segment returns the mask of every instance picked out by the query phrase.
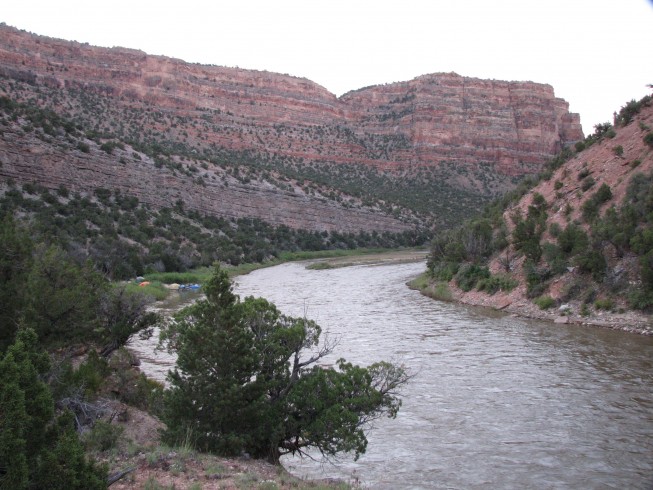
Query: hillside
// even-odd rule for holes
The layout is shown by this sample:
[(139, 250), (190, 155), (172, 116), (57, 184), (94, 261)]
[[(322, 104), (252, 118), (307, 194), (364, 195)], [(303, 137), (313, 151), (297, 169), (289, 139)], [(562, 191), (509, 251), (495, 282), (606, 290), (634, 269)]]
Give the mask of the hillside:
[[(524, 185), (485, 211), (484, 217), (435, 239), (429, 261), (431, 278), (448, 281), (449, 292), (440, 283), (439, 294), (467, 303), (488, 306), (520, 314), (553, 319), (557, 322), (591, 323), (646, 333), (653, 332), (650, 315), (653, 305), (653, 107), (650, 96), (638, 101), (631, 101), (615, 114), (614, 125), (607, 123), (597, 126), (595, 133), (575, 145), (575, 151), (564, 152), (552, 161), (540, 179)], [(434, 295), (439, 286), (431, 286)]]
[(91, 193), (99, 187), (119, 190), (156, 207), (180, 200), (187, 209), (227, 218), (257, 217), (271, 224), (318, 231), (401, 231), (420, 226), (449, 226), (477, 212), (485, 202), (513, 187), (518, 177), (539, 171), (546, 160), (567, 144), (583, 139), (578, 115), (569, 113), (566, 101), (555, 97), (552, 86), (537, 83), (482, 80), (451, 74), (426, 75), (410, 81), (360, 89), (338, 98), (310, 80), (273, 73), (194, 64), (123, 48), (108, 49), (33, 35), (4, 25), (0, 27), (0, 94), (25, 107), (50, 111), (63, 121), (63, 130), (40, 127), (28, 119), (13, 119), (0, 140), (0, 176), (55, 189), (65, 180), (71, 191)]

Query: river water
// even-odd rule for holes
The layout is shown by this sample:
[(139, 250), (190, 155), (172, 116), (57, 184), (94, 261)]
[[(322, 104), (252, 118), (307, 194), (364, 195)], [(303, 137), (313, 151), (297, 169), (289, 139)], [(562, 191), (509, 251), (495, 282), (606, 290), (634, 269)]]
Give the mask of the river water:
[(344, 456), (334, 463), (287, 457), (282, 462), (295, 475), (311, 478), (337, 478), (360, 482), (364, 488), (447, 488), (556, 489), (653, 488), (653, 338), (589, 327), (561, 325), (512, 317), (499, 313), (431, 300), (407, 288), (404, 283), (424, 270), (424, 264), (362, 266), (325, 270), (307, 270), (304, 263), (290, 263), (237, 277), (235, 291), (241, 295), (263, 296), (276, 304), (285, 314), (311, 317), (333, 336), (341, 338), (334, 357), (365, 365), (382, 359), (404, 364), (416, 375), (403, 391), (403, 405), (396, 420), (381, 419), (368, 434), (368, 451), (356, 461)]

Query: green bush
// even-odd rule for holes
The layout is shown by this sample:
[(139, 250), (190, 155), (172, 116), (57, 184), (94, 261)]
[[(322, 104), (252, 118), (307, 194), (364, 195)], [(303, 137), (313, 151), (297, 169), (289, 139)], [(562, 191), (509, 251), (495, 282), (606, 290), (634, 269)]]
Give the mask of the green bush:
[(116, 446), (125, 428), (100, 420), (98, 420), (90, 431), (84, 434), (83, 441), (84, 445), (90, 450), (100, 452), (112, 449)]
[(612, 299), (608, 298), (603, 298), (605, 299), (599, 299), (594, 302), (594, 307), (598, 310), (607, 310), (612, 311), (614, 308), (614, 302)]
[(653, 147), (653, 132), (649, 132), (644, 136), (643, 140), (646, 144), (652, 147)]
[(623, 154), (624, 150), (622, 145), (618, 145), (614, 147), (613, 148), (613, 153), (617, 156), (623, 156)]
[(524, 271), (526, 276), (527, 290), (527, 297), (534, 298), (541, 295), (548, 287), (548, 280), (551, 276), (551, 272), (549, 268), (538, 268), (532, 261), (528, 260), (524, 265)]
[(46, 376), (50, 368), (49, 356), (37, 348), (37, 336), (32, 329), (20, 329), (15, 341), (0, 360), (0, 454), (0, 485), (4, 488), (18, 489), (29, 488), (63, 488), (75, 490), (97, 489), (106, 488), (106, 468), (97, 466), (87, 459), (74, 427), (73, 416), (69, 410), (56, 417), (52, 396), (42, 379)]
[(629, 292), (628, 299), (629, 305), (634, 309), (645, 311), (650, 311), (653, 307), (653, 291), (648, 291), (641, 289), (635, 289)]
[(486, 279), (490, 277), (490, 273), (487, 267), (467, 263), (467, 264), (462, 265), (456, 274), (454, 279), (458, 287), (464, 291), (468, 292), (475, 288), (481, 279)]
[(540, 309), (544, 310), (548, 309), (552, 307), (556, 304), (556, 302), (552, 297), (548, 296), (540, 296), (533, 301)]
[(484, 291), (488, 294), (492, 295), (499, 291), (511, 291), (520, 283), (515, 279), (506, 275), (500, 275), (491, 275), (489, 278), (479, 279), (477, 287), (479, 291)]
[(432, 265), (430, 270), (431, 276), (435, 279), (442, 281), (450, 282), (457, 273), (460, 267), (460, 263), (448, 262), (439, 262)]
[(558, 275), (565, 272), (568, 265), (568, 262), (560, 247), (550, 242), (547, 242), (542, 245), (544, 259), (549, 266), (552, 275)]
[(588, 199), (582, 204), (581, 208), (583, 219), (587, 222), (591, 221), (598, 217), (598, 212), (599, 208), (597, 203), (592, 199)]
[(587, 248), (589, 244), (589, 238), (582, 228), (574, 224), (570, 224), (561, 232), (559, 234), (557, 238), (558, 244), (566, 257), (574, 256)]
[(607, 265), (605, 258), (599, 250), (591, 249), (591, 248), (575, 257), (574, 262), (579, 268), (583, 272), (591, 274), (593, 279), (600, 281), (603, 279)]

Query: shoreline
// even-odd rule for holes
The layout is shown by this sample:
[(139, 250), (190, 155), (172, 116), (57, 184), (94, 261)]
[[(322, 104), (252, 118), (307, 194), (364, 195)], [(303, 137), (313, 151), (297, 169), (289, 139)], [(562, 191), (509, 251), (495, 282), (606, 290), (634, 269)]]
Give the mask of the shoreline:
[(500, 291), (492, 295), (477, 291), (464, 292), (451, 283), (437, 282), (430, 281), (424, 273), (406, 284), (412, 289), (417, 290), (422, 294), (435, 300), (448, 301), (470, 306), (486, 308), (495, 311), (500, 311), (513, 316), (548, 321), (554, 324), (562, 324), (586, 326), (609, 329), (646, 336), (653, 336), (653, 317), (633, 310), (626, 310), (622, 312), (604, 311), (592, 311), (587, 317), (580, 314), (582, 303), (578, 301), (572, 301), (560, 306), (543, 310), (526, 298), (519, 287), (510, 292)]

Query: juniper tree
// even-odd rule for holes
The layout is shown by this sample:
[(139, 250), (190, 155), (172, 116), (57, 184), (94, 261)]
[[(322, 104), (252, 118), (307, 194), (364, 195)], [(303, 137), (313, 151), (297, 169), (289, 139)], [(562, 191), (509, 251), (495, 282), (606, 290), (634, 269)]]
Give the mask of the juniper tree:
[(367, 443), (365, 431), (371, 421), (383, 415), (395, 417), (401, 405), (397, 390), (410, 378), (403, 368), (386, 362), (380, 362), (367, 367), (356, 366), (340, 359), (335, 370), (319, 366), (318, 361), (332, 352), (337, 343), (327, 338), (320, 343), (321, 329), (316, 323), (305, 318), (295, 318), (281, 314), (275, 306), (264, 299), (248, 297), (241, 301), (233, 292), (227, 274), (218, 267), (206, 287), (206, 298), (183, 311), (163, 332), (162, 342), (177, 353), (177, 368), (169, 373), (170, 388), (167, 392), (164, 420), (168, 426), (164, 436), (171, 444), (191, 440), (200, 449), (231, 455), (246, 452), (255, 458), (264, 458), (276, 464), (284, 453), (303, 454), (312, 447), (328, 457), (340, 452), (353, 452), (356, 457), (365, 451)]

